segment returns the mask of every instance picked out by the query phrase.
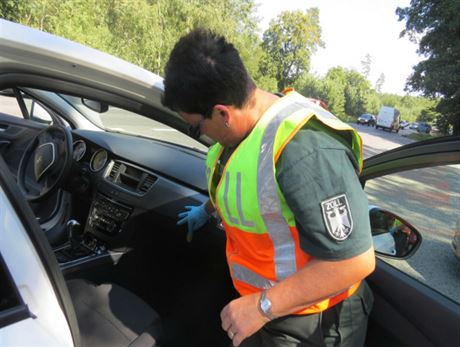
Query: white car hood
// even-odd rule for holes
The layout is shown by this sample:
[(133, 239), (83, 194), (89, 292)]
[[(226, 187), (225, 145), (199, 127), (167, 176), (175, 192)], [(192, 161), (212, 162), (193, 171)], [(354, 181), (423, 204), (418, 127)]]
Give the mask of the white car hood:
[[(161, 104), (161, 94), (163, 90), (163, 79), (159, 76), (123, 60), (84, 45), (15, 23), (0, 19), (0, 74), (11, 72), (26, 72), (56, 78), (67, 81), (94, 87), (118, 94), (153, 106), (157, 108), (164, 109)], [(168, 114), (172, 112), (165, 110)]]

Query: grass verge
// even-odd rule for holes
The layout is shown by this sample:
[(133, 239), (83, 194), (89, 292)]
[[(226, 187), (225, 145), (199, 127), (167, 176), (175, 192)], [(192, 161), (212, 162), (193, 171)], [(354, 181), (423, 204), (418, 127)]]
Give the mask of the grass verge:
[(419, 133), (412, 133), (405, 136), (415, 141), (421, 141), (431, 139), (435, 136), (429, 135), (431, 134)]

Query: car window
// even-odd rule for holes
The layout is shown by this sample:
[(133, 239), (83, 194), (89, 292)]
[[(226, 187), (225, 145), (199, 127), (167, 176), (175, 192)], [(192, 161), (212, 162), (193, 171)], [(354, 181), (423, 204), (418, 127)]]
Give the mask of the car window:
[(130, 134), (143, 136), (152, 138), (173, 143), (178, 143), (185, 146), (198, 148), (201, 150), (207, 151), (207, 147), (186, 135), (164, 124), (154, 120), (126, 110), (109, 105), (109, 110), (101, 115), (101, 120), (104, 126), (108, 130), (112, 130), (119, 131)]
[(18, 103), (14, 95), (8, 95), (2, 94), (4, 95), (0, 95), (0, 113), (5, 114), (3, 115), (13, 116), (21, 118), (23, 118), (23, 115), (20, 108)]
[(23, 99), (28, 110), (30, 116), (32, 120), (42, 123), (51, 124), (53, 123), (53, 120), (51, 116), (47, 110), (43, 107), (35, 100), (31, 98), (27, 97)]
[[(53, 119), (47, 110), (37, 101), (26, 94), (20, 92), (29, 116), (31, 120), (41, 123), (50, 124), (50, 126), (53, 122)], [(25, 118), (21, 110), (20, 105), (18, 100), (11, 90), (4, 90), (0, 95), (0, 113), (5, 115), (18, 117), (21, 118)]]
[(123, 133), (136, 136), (142, 136), (185, 146), (192, 148), (196, 148), (202, 151), (206, 151), (209, 149), (199, 142), (175, 129), (157, 121), (136, 113), (110, 105), (108, 105), (108, 110), (103, 112), (96, 112), (83, 103), (82, 99), (78, 97), (60, 94), (64, 99), (76, 109), (86, 118), (95, 125), (108, 131)]
[[(385, 176), (367, 181), (365, 188), (370, 204), (390, 211), (401, 217), (411, 224), (422, 234), (423, 240), (419, 250), (410, 258), (406, 260), (395, 260), (382, 257), (380, 258), (419, 281), (436, 290), (460, 304), (460, 253), (458, 249), (460, 245), (460, 165), (447, 165), (435, 167), (411, 170)], [(457, 232), (458, 238), (454, 238)], [(458, 245), (452, 243), (457, 241)]]

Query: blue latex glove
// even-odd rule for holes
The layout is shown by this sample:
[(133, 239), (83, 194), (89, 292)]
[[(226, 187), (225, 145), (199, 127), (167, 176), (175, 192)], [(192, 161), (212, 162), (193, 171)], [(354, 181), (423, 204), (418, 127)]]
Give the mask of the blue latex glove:
[(188, 232), (187, 235), (187, 241), (190, 242), (192, 238), (194, 231), (200, 228), (208, 221), (210, 217), (205, 209), (205, 203), (198, 206), (185, 206), (186, 211), (182, 212), (178, 214), (179, 220), (176, 225), (182, 225), (187, 223)]

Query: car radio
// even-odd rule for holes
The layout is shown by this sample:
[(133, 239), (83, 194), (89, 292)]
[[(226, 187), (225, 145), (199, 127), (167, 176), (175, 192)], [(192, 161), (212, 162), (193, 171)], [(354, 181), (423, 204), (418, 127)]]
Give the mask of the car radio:
[(85, 230), (100, 232), (109, 236), (114, 236), (121, 232), (123, 224), (128, 218), (132, 210), (132, 208), (115, 201), (99, 193), (98, 193), (91, 206), (90, 213)]

